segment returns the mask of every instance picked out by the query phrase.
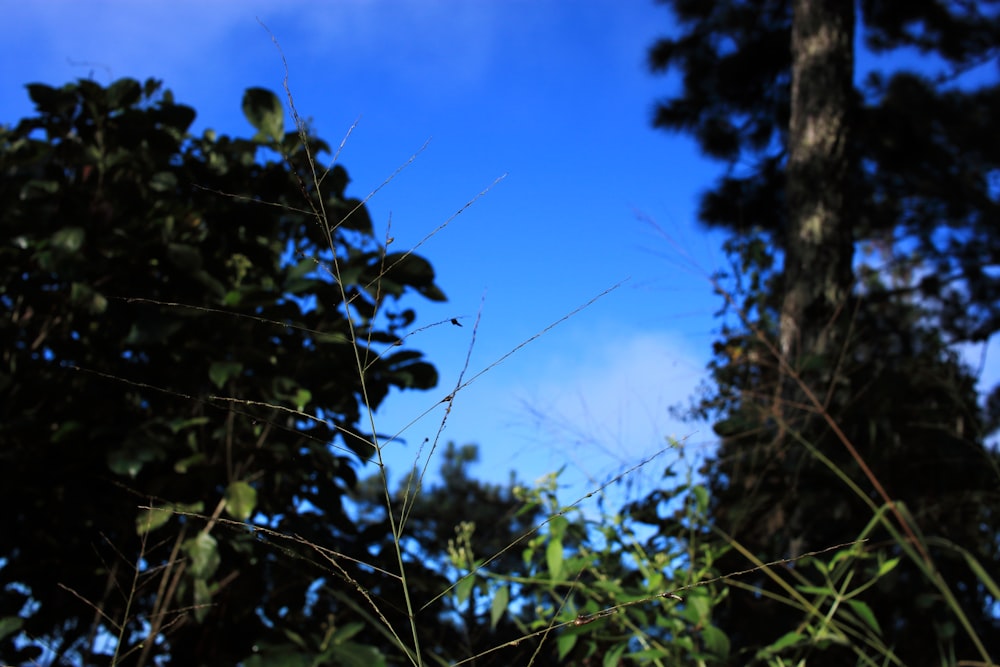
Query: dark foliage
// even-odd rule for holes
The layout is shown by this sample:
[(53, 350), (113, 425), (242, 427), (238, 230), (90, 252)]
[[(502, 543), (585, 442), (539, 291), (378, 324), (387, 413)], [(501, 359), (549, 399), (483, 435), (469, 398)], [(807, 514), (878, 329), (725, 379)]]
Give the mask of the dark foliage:
[[(123, 79), (105, 88), (88, 80), (56, 88), (38, 84), (27, 86), (38, 113), (0, 131), (0, 301), (6, 316), (0, 319), (0, 573), (0, 661), (14, 665), (38, 659), (59, 664), (109, 664), (107, 637), (120, 637), (119, 664), (235, 664), (263, 645), (289, 646), (286, 630), (313, 647), (340, 625), (346, 609), (334, 596), (313, 600), (308, 592), (315, 579), (336, 569), (308, 541), (347, 555), (364, 556), (366, 539), (343, 510), (344, 494), (356, 481), (355, 466), (373, 452), (358, 424), (364, 411), (378, 407), (391, 388), (424, 390), (437, 384), (436, 372), (417, 352), (394, 347), (415, 313), (393, 305), (407, 291), (442, 300), (431, 266), (419, 256), (384, 255), (362, 202), (346, 197), (347, 173), (338, 164), (315, 183), (309, 163), (329, 148), (318, 138), (285, 132), (281, 102), (268, 90), (248, 90), (243, 110), (258, 132), (252, 139), (187, 133), (196, 113), (154, 82)], [(296, 538), (286, 539), (225, 522), (246, 520)], [(143, 510), (144, 506), (191, 512), (198, 516)]]
[[(1000, 143), (993, 119), (1000, 116), (1000, 89), (994, 76), (1000, 42), (1000, 4), (996, 0), (974, 3), (928, 0), (913, 3), (861, 2), (861, 34), (868, 48), (879, 51), (908, 48), (938, 57), (918, 71), (874, 72), (857, 86), (850, 150), (857, 165), (852, 193), (855, 239), (875, 241), (893, 248), (895, 265), (918, 262), (932, 273), (912, 286), (924, 299), (938, 302), (941, 327), (956, 340), (983, 341), (1000, 328), (1000, 236), (1000, 189)], [(789, 0), (735, 0), (715, 3), (668, 1), (681, 30), (677, 36), (661, 39), (650, 49), (650, 66), (657, 72), (678, 71), (682, 77), (682, 90), (656, 104), (654, 126), (692, 134), (706, 154), (727, 164), (725, 174), (702, 197), (699, 217), (705, 224), (739, 231), (766, 230), (780, 248), (787, 225), (784, 167), (787, 159), (791, 76), (791, 9)]]
[[(514, 585), (500, 582), (528, 575), (521, 553), (534, 526), (544, 519), (540, 508), (527, 506), (512, 490), (519, 485), (513, 477), (507, 485), (487, 484), (471, 477), (469, 467), (479, 459), (475, 445), (456, 446), (449, 442), (440, 455), (439, 481), (431, 482), (427, 471), (415, 469), (400, 482), (388, 501), (393, 509), (392, 528), (386, 508), (385, 480), (378, 474), (359, 485), (358, 507), (363, 514), (358, 523), (381, 538), (370, 546), (373, 564), (390, 567), (396, 557), (394, 534), (398, 536), (407, 566), (408, 588), (420, 612), (417, 618), (423, 652), (451, 664), (476, 655), (475, 665), (528, 664), (538, 641), (524, 641), (495, 652), (491, 649), (524, 637), (523, 626), (516, 622), (518, 617), (532, 610), (523, 608), (525, 601)], [(511, 609), (506, 602), (496, 603), (499, 588), (508, 587), (505, 599), (515, 601)], [(462, 579), (477, 564), (484, 565), (473, 575)]]
[[(909, 3), (860, 2), (858, 21), (867, 48), (881, 52), (907, 48), (932, 57), (919, 70), (872, 74), (855, 86), (850, 124), (847, 222), (859, 249), (854, 294), (843, 302), (839, 321), (850, 328), (826, 356), (790, 359), (799, 377), (809, 378), (825, 407), (892, 498), (898, 499), (922, 530), (938, 568), (994, 660), (1000, 649), (1000, 634), (993, 599), (960, 554), (967, 549), (996, 580), (1000, 524), (996, 512), (1000, 461), (984, 440), (994, 426), (996, 410), (980, 411), (974, 379), (949, 346), (956, 341), (985, 341), (1000, 328), (1000, 190), (1000, 152), (995, 125), (1000, 94), (994, 70), (1000, 43), (999, 3), (927, 2)], [(788, 237), (791, 223), (787, 182), (791, 135), (792, 2), (762, 0), (709, 3), (672, 0), (679, 33), (654, 45), (649, 54), (653, 70), (680, 72), (682, 89), (656, 106), (655, 126), (692, 134), (706, 154), (727, 164), (723, 176), (701, 199), (700, 220), (735, 233), (730, 248), (737, 294), (728, 312), (741, 314), (724, 327), (713, 364), (714, 384), (695, 412), (715, 419), (722, 445), (705, 470), (712, 490), (714, 523), (766, 562), (855, 539), (872, 520), (872, 511), (815, 454), (824, 455), (879, 505), (883, 501), (832, 429), (805, 403), (787, 404), (786, 377), (774, 354), (780, 347), (782, 301), (803, 271), (775, 270), (795, 250)], [(888, 644), (907, 665), (940, 665), (956, 659), (983, 659), (945, 600), (910, 561), (859, 598), (873, 609)], [(733, 641), (734, 665), (751, 663), (757, 650), (799, 626), (802, 613), (770, 598), (734, 586), (716, 621)], [(788, 656), (807, 657), (809, 664), (849, 665), (872, 648), (816, 642), (788, 646)], [(871, 552), (895, 550), (887, 532), (869, 534)], [(745, 569), (747, 561), (734, 552), (716, 563), (722, 572)], [(748, 580), (764, 591), (781, 592), (762, 575)], [(815, 329), (830, 325), (826, 319), (798, 324)], [(858, 578), (871, 576), (861, 563)]]

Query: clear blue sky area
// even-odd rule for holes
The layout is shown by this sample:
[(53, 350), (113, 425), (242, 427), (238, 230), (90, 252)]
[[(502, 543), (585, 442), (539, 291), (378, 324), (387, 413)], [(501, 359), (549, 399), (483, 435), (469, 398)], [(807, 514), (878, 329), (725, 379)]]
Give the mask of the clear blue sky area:
[[(194, 127), (245, 136), (253, 132), (239, 111), (243, 91), (252, 85), (281, 90), (285, 70), (271, 34), (284, 52), (296, 108), (334, 146), (357, 120), (339, 159), (353, 179), (348, 194), (364, 198), (430, 140), (412, 164), (372, 198), (369, 207), (378, 227), (390, 225), (395, 247), (412, 247), (505, 173), (506, 177), (418, 250), (433, 263), (449, 302), (441, 305), (412, 300), (420, 327), (457, 316), (464, 326), (441, 325), (419, 332), (409, 340), (440, 369), (441, 389), (427, 394), (393, 395), (376, 419), (380, 432), (403, 436), (386, 450), (397, 479), (411, 464), (424, 438), (435, 439), (446, 406), (440, 402), (456, 383), (469, 353), (477, 313), (482, 313), (465, 378), (473, 376), (554, 322), (621, 281), (627, 282), (487, 372), (456, 397), (441, 439), (481, 445), (482, 462), (473, 473), (500, 482), (514, 469), (526, 482), (565, 466), (566, 501), (664, 447), (667, 435), (685, 439), (684, 450), (691, 461), (713, 444), (709, 426), (672, 420), (667, 407), (688, 401), (705, 375), (719, 302), (706, 277), (724, 263), (720, 235), (710, 235), (693, 222), (697, 196), (721, 171), (700, 158), (691, 140), (651, 129), (652, 105), (676, 82), (649, 74), (644, 56), (655, 38), (671, 30), (669, 11), (651, 2), (528, 0), (149, 1), (37, 1), (5, 6), (6, 34), (0, 45), (0, 122), (11, 123), (33, 111), (23, 85), (35, 81), (59, 85), (75, 79), (159, 78), (199, 114)], [(672, 451), (635, 478), (647, 488), (678, 455)]]

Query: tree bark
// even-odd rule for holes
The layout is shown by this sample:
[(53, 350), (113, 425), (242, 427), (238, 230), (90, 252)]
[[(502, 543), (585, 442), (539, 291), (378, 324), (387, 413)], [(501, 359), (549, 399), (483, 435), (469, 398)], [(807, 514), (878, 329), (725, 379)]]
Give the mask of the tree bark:
[(850, 173), (849, 134), (853, 90), (855, 8), (853, 0), (793, 0), (792, 49), (792, 83), (786, 191), (789, 220), (784, 262), (784, 292), (780, 322), (780, 351), (792, 368), (801, 368), (807, 357), (829, 355), (844, 339), (837, 333), (843, 329), (846, 318), (840, 314), (851, 288), (853, 244), (849, 206), (848, 178)]
[[(799, 467), (792, 462), (804, 453), (789, 447), (788, 426), (793, 412), (811, 404), (806, 389), (820, 400), (835, 380), (837, 364), (835, 354), (846, 339), (847, 318), (843, 312), (852, 284), (853, 235), (849, 208), (850, 146), (849, 135), (853, 94), (854, 0), (792, 0), (792, 78), (786, 192), (789, 221), (784, 248), (784, 290), (779, 323), (779, 349), (782, 358), (773, 410), (779, 421), (772, 454), (780, 469)], [(788, 556), (798, 556), (804, 545), (802, 536), (806, 521), (797, 498), (801, 491), (792, 479), (783, 480), (792, 486), (773, 518), (783, 534)], [(795, 414), (795, 430), (813, 440), (817, 435), (808, 425), (815, 421), (807, 414)]]

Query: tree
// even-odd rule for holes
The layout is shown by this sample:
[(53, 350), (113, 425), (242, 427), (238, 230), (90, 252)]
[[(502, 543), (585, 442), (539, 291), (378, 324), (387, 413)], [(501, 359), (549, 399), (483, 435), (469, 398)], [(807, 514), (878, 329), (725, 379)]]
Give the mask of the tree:
[[(722, 446), (706, 468), (712, 490), (715, 525), (763, 561), (785, 557), (851, 540), (866, 532), (875, 505), (887, 502), (878, 482), (896, 502), (885, 508), (900, 517), (905, 506), (926, 536), (921, 553), (895, 569), (896, 589), (882, 582), (857, 599), (875, 611), (890, 651), (907, 664), (937, 664), (1000, 650), (992, 594), (956, 554), (973, 553), (994, 578), (1000, 524), (989, 507), (996, 505), (997, 455), (984, 446), (986, 431), (971, 376), (947, 344), (988, 339), (998, 328), (999, 284), (991, 268), (1000, 264), (995, 180), (1000, 161), (994, 126), (1000, 85), (972, 85), (962, 73), (996, 59), (1000, 25), (988, 11), (998, 3), (860, 3), (861, 31), (870, 50), (881, 52), (910, 46), (945, 63), (941, 75), (900, 71), (889, 78), (875, 73), (857, 87), (852, 72), (855, 5), (817, 0), (702, 3), (674, 0), (671, 4), (681, 34), (656, 42), (649, 55), (654, 71), (681, 70), (682, 91), (658, 105), (654, 125), (693, 133), (705, 153), (728, 164), (725, 176), (701, 198), (700, 220), (733, 231), (734, 274), (739, 277), (735, 306), (743, 320), (724, 329), (713, 367), (717, 387), (697, 408), (702, 416), (714, 415)], [(733, 587), (720, 621), (745, 659), (801, 624), (801, 613), (773, 602), (778, 588), (761, 574), (752, 592)], [(835, 646), (809, 664), (843, 664), (846, 658)], [(948, 609), (935, 582), (939, 575), (958, 596)], [(850, 258), (857, 242), (864, 253), (856, 282)], [(847, 494), (838, 471), (863, 488), (861, 496)], [(847, 654), (858, 660), (872, 659), (870, 647), (854, 646)], [(969, 610), (970, 627), (958, 633), (955, 620), (961, 609)], [(720, 569), (742, 570), (746, 562), (735, 553)], [(793, 650), (816, 651), (817, 642), (788, 642)], [(882, 531), (870, 535), (903, 546)], [(844, 437), (840, 437), (823, 415), (831, 416)], [(922, 577), (932, 561), (938, 570)]]
[[(442, 301), (430, 263), (415, 254), (388, 253), (378, 241), (363, 202), (346, 196), (347, 173), (339, 164), (314, 176), (314, 166), (329, 146), (302, 128), (286, 134), (280, 100), (266, 89), (248, 89), (242, 110), (258, 132), (250, 139), (187, 132), (196, 114), (157, 82), (122, 79), (106, 87), (84, 80), (61, 87), (27, 86), (38, 113), (0, 131), (0, 217), (0, 302), (8, 315), (0, 321), (0, 586), (0, 654), (4, 663), (91, 664), (118, 664), (236, 664), (258, 650), (283, 664), (298, 664), (306, 647), (327, 643), (327, 659), (381, 661), (376, 650), (336, 639), (352, 611), (340, 598), (310, 596), (310, 587), (345, 558), (365, 558), (367, 540), (344, 510), (345, 493), (356, 483), (355, 465), (372, 457), (375, 438), (360, 426), (362, 415), (378, 407), (391, 389), (426, 389), (436, 385), (436, 372), (417, 351), (402, 348), (402, 332), (416, 316), (397, 301), (411, 291)], [(332, 587), (354, 591), (343, 576)]]
[[(922, 73), (901, 69), (888, 76), (874, 70), (854, 89), (850, 119), (851, 134), (845, 146), (854, 165), (850, 174), (854, 240), (881, 244), (899, 270), (919, 264), (930, 270), (903, 288), (940, 307), (941, 325), (954, 340), (985, 340), (1000, 326), (998, 280), (988, 268), (1000, 264), (994, 224), (997, 213), (996, 181), (1000, 147), (992, 128), (1000, 94), (991, 70), (1000, 42), (1000, 24), (995, 20), (996, 0), (976, 3), (925, 0), (906, 4), (862, 1), (860, 26), (868, 52), (916, 51), (927, 56)], [(684, 80), (680, 94), (657, 103), (653, 124), (661, 129), (690, 132), (707, 155), (729, 165), (724, 176), (702, 196), (698, 218), (707, 225), (738, 231), (765, 230), (776, 246), (785, 249), (792, 211), (786, 195), (786, 166), (791, 155), (792, 35), (791, 1), (737, 0), (712, 4), (670, 0), (681, 36), (659, 40), (650, 51), (650, 65), (655, 72), (679, 70)]]

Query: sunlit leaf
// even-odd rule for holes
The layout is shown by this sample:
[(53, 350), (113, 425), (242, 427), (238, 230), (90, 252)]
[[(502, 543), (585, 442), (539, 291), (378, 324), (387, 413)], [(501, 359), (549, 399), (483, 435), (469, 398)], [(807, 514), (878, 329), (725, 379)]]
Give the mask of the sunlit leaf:
[(618, 667), (621, 663), (621, 659), (628, 647), (627, 644), (620, 643), (605, 655), (602, 663), (603, 667)]
[(222, 389), (228, 380), (233, 377), (239, 376), (243, 370), (243, 364), (238, 362), (226, 361), (220, 361), (211, 363), (208, 371), (209, 377), (212, 382), (218, 389)]
[(558, 656), (560, 660), (564, 659), (567, 654), (573, 649), (576, 644), (578, 639), (578, 635), (573, 633), (565, 633), (558, 636), (557, 643)]
[(804, 635), (798, 632), (789, 632), (784, 635), (767, 647), (767, 652), (777, 653), (789, 647), (794, 646), (800, 643), (805, 639)]
[(43, 198), (50, 197), (59, 191), (59, 183), (55, 181), (37, 179), (33, 179), (25, 183), (20, 192), (20, 199), (25, 200), (31, 200), (37, 198)]
[(881, 577), (890, 572), (898, 565), (900, 561), (900, 557), (896, 557), (887, 560), (884, 562), (879, 564), (877, 576)]
[(866, 625), (877, 633), (881, 634), (881, 630), (874, 613), (870, 607), (861, 600), (852, 599), (846, 601), (858, 616)]
[(51, 240), (52, 246), (66, 253), (75, 253), (79, 251), (83, 244), (86, 236), (85, 230), (81, 227), (64, 227), (53, 233)]
[(691, 490), (696, 500), (696, 510), (699, 514), (707, 512), (709, 504), (709, 494), (707, 489), (701, 485), (694, 485)]
[(718, 658), (724, 661), (728, 657), (730, 649), (730, 641), (723, 631), (712, 625), (708, 625), (702, 629), (702, 637), (706, 650)]
[(166, 524), (173, 515), (173, 511), (169, 508), (155, 508), (144, 509), (139, 512), (135, 520), (136, 533), (140, 535), (156, 530)]
[(836, 592), (829, 587), (805, 585), (795, 587), (801, 592), (809, 594), (824, 595), (832, 595)]
[(174, 464), (174, 471), (180, 474), (185, 474), (193, 467), (205, 463), (208, 459), (204, 453), (198, 451), (198, 453), (180, 460)]
[(154, 174), (149, 181), (150, 188), (158, 192), (169, 192), (173, 190), (177, 187), (177, 178), (175, 173), (165, 171)]
[(228, 486), (225, 492), (225, 510), (234, 518), (240, 521), (245, 521), (250, 518), (256, 508), (257, 502), (257, 490), (245, 481), (235, 481)]
[(509, 601), (509, 590), (508, 586), (504, 585), (497, 590), (491, 604), (490, 619), (491, 628), (495, 628), (500, 619), (506, 611)]
[(559, 539), (551, 539), (548, 543), (546, 549), (546, 562), (549, 574), (553, 581), (557, 581), (561, 580), (563, 572), (563, 562), (564, 554), (562, 541)]
[(190, 538), (183, 543), (182, 548), (189, 559), (188, 573), (195, 579), (208, 579), (214, 574), (220, 562), (220, 557), (218, 553), (217, 542), (209, 533), (199, 533), (196, 537)]
[(459, 581), (455, 588), (455, 593), (459, 604), (464, 604), (469, 599), (475, 583), (475, 575), (468, 575)]
[(299, 388), (295, 393), (293, 402), (297, 410), (303, 411), (308, 403), (312, 400), (312, 393), (308, 390), (304, 388)]

